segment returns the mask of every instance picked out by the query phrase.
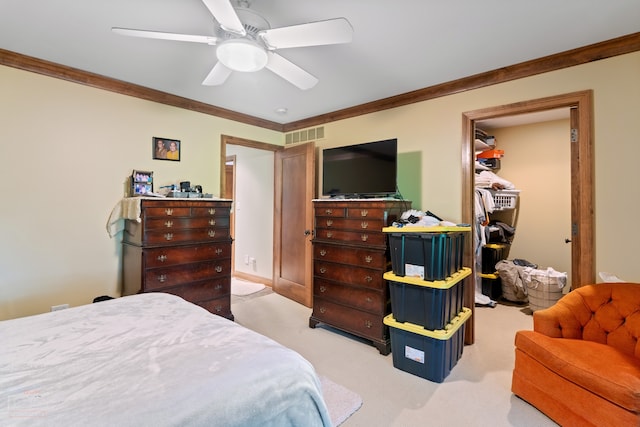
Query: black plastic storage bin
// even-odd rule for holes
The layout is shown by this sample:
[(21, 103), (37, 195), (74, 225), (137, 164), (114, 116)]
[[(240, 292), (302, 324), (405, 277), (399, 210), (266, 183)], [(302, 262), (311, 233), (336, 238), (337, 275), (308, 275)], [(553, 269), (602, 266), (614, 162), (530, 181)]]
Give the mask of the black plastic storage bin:
[(389, 326), (392, 352), (393, 364), (396, 368), (431, 381), (440, 383), (444, 381), (463, 354), (464, 342), (464, 324), (471, 316), (471, 309), (465, 307), (447, 326), (446, 330), (431, 331), (410, 323), (404, 323), (396, 322), (391, 313), (382, 320)]
[(465, 234), (470, 231), (470, 227), (460, 227), (456, 226), (450, 227), (441, 226), (429, 227), (414, 227), (408, 226), (403, 228), (391, 227), (382, 228), (384, 232), (388, 233), (389, 247), (393, 273), (401, 277), (407, 276), (418, 277), (426, 281), (434, 281), (443, 280), (462, 268)]
[(498, 262), (507, 258), (510, 250), (510, 245), (505, 243), (490, 243), (483, 246), (481, 251), (482, 267), (482, 274), (492, 274), (497, 271), (496, 266)]
[(481, 286), (482, 294), (486, 296), (495, 301), (499, 300), (502, 296), (502, 285), (500, 277), (498, 274), (481, 274)]
[(471, 268), (462, 268), (444, 281), (425, 281), (412, 277), (400, 277), (389, 271), (382, 276), (388, 281), (391, 301), (391, 310), (396, 322), (407, 322), (421, 326), (426, 329), (433, 330), (443, 329), (450, 321), (460, 313), (463, 307), (465, 281), (471, 275)]

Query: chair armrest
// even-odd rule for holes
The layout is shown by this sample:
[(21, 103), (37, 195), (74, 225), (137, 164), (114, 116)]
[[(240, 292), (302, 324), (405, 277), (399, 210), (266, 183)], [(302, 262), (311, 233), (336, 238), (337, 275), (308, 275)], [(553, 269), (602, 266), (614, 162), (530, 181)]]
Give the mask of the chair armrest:
[(591, 313), (586, 310), (581, 297), (578, 293), (573, 292), (566, 295), (554, 305), (548, 308), (534, 312), (533, 315), (534, 331), (538, 332), (553, 338), (561, 338), (582, 339), (583, 327), (590, 317)]

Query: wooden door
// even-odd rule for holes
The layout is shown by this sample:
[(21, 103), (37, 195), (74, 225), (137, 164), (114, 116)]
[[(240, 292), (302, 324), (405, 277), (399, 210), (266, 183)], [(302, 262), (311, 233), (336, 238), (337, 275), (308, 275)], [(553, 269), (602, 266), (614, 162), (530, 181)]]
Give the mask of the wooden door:
[(313, 215), (312, 200), (315, 195), (315, 148), (312, 142), (276, 152), (275, 159), (275, 183), (274, 274), (273, 291), (308, 307), (312, 305), (312, 245)]
[[(226, 156), (225, 171), (225, 191), (221, 196), (235, 201), (235, 171), (236, 155), (231, 156)], [(234, 213), (235, 207), (233, 204), (230, 214), (230, 235), (232, 239), (235, 237), (235, 218)], [(231, 273), (235, 274), (235, 245), (232, 245), (232, 256)]]

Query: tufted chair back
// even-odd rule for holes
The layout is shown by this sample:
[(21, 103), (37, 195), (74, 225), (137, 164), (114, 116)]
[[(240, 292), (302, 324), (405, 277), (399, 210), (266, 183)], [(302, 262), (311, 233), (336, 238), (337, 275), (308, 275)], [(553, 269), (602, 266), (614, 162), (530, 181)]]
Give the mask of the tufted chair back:
[(640, 358), (640, 283), (602, 283), (577, 288), (561, 298), (557, 303), (550, 308), (533, 312), (534, 330), (552, 337), (588, 340), (612, 346), (630, 355)]

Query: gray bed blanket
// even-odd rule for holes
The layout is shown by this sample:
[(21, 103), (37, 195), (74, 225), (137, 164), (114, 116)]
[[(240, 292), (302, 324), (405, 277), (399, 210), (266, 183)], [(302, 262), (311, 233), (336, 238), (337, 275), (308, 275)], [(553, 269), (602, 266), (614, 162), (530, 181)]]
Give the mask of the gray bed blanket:
[(172, 295), (149, 292), (55, 312), (0, 322), (0, 425), (97, 426), (330, 426), (330, 418), (322, 397), (320, 382), (311, 364), (295, 352), (261, 335)]

